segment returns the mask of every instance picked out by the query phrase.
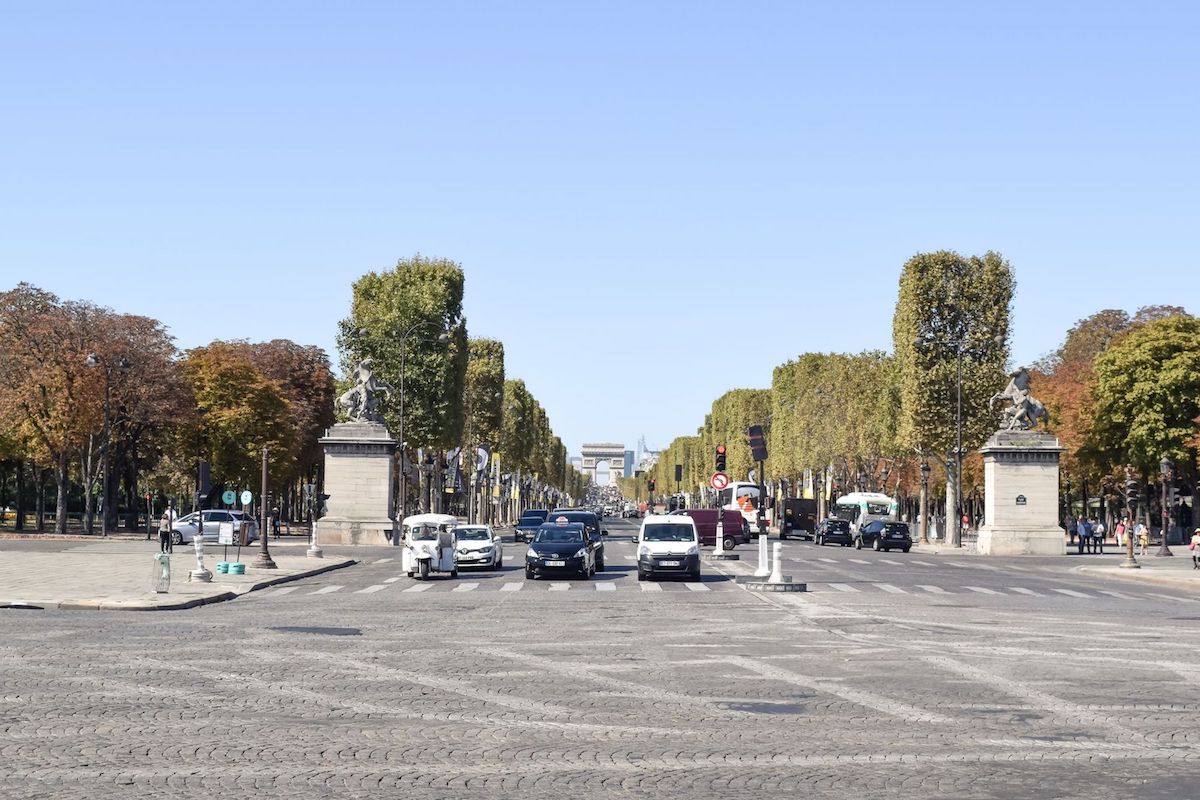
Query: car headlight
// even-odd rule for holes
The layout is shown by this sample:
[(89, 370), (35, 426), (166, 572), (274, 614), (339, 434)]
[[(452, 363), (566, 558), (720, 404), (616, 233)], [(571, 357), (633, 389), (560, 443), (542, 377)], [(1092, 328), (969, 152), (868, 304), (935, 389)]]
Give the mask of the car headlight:
[(573, 558), (586, 558), (586, 548), (581, 548), (573, 554)]
[(540, 553), (537, 551), (530, 548), (527, 552), (527, 558), (532, 559), (537, 559), (541, 557)]
[(699, 549), (698, 545), (693, 545), (687, 549), (685, 555), (699, 555)]
[(639, 548), (638, 553), (639, 557), (646, 556), (650, 556), (650, 550), (647, 546), (643, 546)]

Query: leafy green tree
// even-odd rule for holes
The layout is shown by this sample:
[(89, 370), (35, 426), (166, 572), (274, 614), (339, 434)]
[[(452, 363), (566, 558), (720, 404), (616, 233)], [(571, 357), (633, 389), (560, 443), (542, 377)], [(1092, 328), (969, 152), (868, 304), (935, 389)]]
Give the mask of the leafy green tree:
[(468, 359), (466, 375), (465, 410), (466, 425), (469, 433), (469, 445), (484, 444), (492, 446), (498, 444), (503, 418), (505, 381), (504, 346), (499, 340), (471, 338), (468, 343)]

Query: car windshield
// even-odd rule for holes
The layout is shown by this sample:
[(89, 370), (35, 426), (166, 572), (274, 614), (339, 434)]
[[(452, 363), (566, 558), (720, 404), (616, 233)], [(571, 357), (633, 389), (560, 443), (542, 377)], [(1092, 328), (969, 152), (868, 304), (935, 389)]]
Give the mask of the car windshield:
[(560, 527), (556, 527), (550, 528), (544, 528), (539, 530), (534, 539), (534, 543), (548, 543), (559, 544), (582, 543), (583, 539), (582, 531), (578, 528)]
[(542, 524), (545, 520), (545, 516), (536, 514), (526, 514), (521, 517), (518, 524)]
[(695, 531), (691, 525), (681, 524), (656, 524), (646, 526), (643, 535), (643, 541), (668, 542), (695, 542)]
[(459, 528), (457, 531), (457, 538), (461, 541), (486, 541), (491, 539), (486, 528)]
[(433, 541), (437, 539), (437, 527), (432, 525), (418, 525), (409, 527), (409, 539), (416, 541)]
[(884, 529), (889, 533), (902, 533), (906, 534), (909, 532), (908, 525), (904, 523), (886, 523)]

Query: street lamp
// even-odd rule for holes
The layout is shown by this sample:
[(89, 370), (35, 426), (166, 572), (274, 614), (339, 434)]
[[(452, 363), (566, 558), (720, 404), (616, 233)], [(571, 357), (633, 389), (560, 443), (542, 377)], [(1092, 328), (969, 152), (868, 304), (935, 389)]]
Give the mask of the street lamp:
[(1124, 568), (1140, 569), (1134, 554), (1134, 522), (1136, 518), (1136, 501), (1137, 497), (1136, 488), (1137, 484), (1133, 477), (1131, 466), (1126, 466), (1125, 472), (1126, 505), (1128, 522), (1125, 529), (1126, 559), (1119, 565)]
[(193, 511), (197, 513), (197, 525), (202, 529), (201, 499), (204, 486), (202, 465), (203, 465), (202, 451), (203, 433), (203, 420), (209, 409), (203, 406), (196, 407), (197, 419), (196, 441), (197, 463), (197, 472), (195, 493), (193, 499)]
[(103, 406), (103, 430), (102, 463), (103, 478), (102, 487), (102, 535), (107, 537), (109, 528), (109, 512), (111, 496), (110, 487), (110, 402), (112, 370), (127, 371), (130, 367), (130, 362), (122, 356), (111, 362), (97, 353), (89, 353), (84, 362), (90, 368), (101, 366), (104, 370), (105, 384)]
[(927, 460), (923, 459), (919, 469), (920, 473), (921, 486), (920, 507), (920, 522), (919, 526), (920, 542), (927, 545), (929, 541), (928, 535), (929, 523), (928, 481), (931, 470)]
[(1168, 546), (1168, 534), (1171, 521), (1169, 501), (1170, 495), (1170, 488), (1173, 478), (1173, 464), (1165, 454), (1159, 464), (1162, 487), (1162, 505), (1161, 544), (1159, 550), (1155, 553), (1155, 557), (1169, 557), (1173, 555)]
[(277, 569), (277, 564), (273, 560), (269, 552), (268, 537), (269, 512), (267, 506), (268, 482), (268, 456), (269, 450), (265, 445), (262, 449), (261, 480), (260, 495), (259, 499), (261, 512), (260, 545), (260, 552), (251, 566), (255, 568), (266, 569)]

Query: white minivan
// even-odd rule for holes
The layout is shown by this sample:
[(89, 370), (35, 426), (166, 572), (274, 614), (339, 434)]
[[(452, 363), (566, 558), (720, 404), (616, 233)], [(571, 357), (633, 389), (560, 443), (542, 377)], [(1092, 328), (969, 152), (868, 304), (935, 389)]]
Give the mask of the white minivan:
[(656, 578), (663, 575), (681, 575), (693, 580), (700, 580), (700, 544), (695, 522), (689, 517), (681, 515), (651, 515), (643, 518), (637, 540), (637, 568), (639, 581)]

